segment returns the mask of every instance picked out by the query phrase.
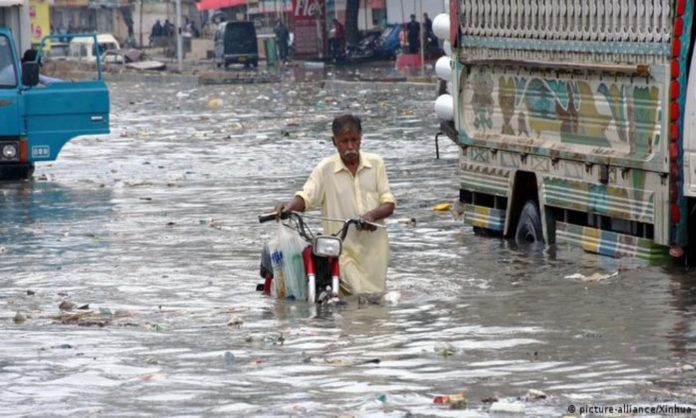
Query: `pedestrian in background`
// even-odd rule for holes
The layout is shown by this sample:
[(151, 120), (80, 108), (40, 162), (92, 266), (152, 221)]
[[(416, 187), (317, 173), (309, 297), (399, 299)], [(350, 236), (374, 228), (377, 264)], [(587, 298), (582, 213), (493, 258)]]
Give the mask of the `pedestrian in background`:
[(419, 52), (420, 42), (420, 23), (416, 21), (416, 16), (412, 13), (409, 18), (411, 19), (407, 26), (408, 34), (409, 53), (414, 54)]
[(163, 27), (158, 18), (155, 23), (152, 27), (151, 29), (150, 40), (150, 47), (154, 46), (155, 42), (155, 39), (162, 36), (163, 34)]
[(333, 20), (333, 27), (331, 31), (330, 30), (329, 48), (331, 56), (336, 56), (344, 52), (345, 38), (345, 29), (343, 25), (338, 21), (335, 17)]
[(174, 36), (175, 32), (175, 28), (173, 23), (172, 23), (167, 19), (166, 18), (163, 27), (163, 35), (167, 37), (171, 37)]
[(423, 27), (425, 44), (428, 49), (433, 48), (438, 48), (438, 40), (433, 31), (433, 24), (427, 13), (423, 13)]
[(289, 37), (289, 29), (285, 26), (281, 20), (277, 20), (274, 30), (278, 46), (278, 50), (279, 58), (283, 63), (287, 62), (288, 53)]
[(400, 47), (402, 48), (400, 48), (402, 52), (406, 52), (406, 51), (408, 44), (408, 32), (407, 23), (406, 25), (405, 23), (400, 25), (399, 39)]

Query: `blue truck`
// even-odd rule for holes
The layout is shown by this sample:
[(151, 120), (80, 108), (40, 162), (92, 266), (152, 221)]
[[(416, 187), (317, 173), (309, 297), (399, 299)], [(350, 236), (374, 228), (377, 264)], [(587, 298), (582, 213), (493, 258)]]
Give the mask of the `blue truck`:
[(36, 162), (55, 160), (63, 146), (71, 139), (81, 135), (109, 133), (109, 93), (101, 73), (101, 64), (98, 59), (96, 65), (96, 76), (89, 80), (42, 83), (39, 74), (42, 51), (51, 42), (45, 38), (33, 60), (22, 61), (10, 29), (0, 27), (0, 180), (24, 179), (31, 176)]

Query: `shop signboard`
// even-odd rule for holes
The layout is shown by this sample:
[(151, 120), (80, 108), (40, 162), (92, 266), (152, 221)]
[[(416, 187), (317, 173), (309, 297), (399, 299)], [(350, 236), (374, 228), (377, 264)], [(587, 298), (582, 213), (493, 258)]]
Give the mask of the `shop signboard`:
[(49, 5), (48, 0), (29, 0), (29, 13), (31, 32), (31, 40), (32, 44), (36, 44), (40, 42), (43, 37), (50, 34), (50, 22)]
[(293, 0), (292, 21), (294, 36), (295, 55), (307, 57), (321, 57), (325, 54), (326, 36), (326, 0)]

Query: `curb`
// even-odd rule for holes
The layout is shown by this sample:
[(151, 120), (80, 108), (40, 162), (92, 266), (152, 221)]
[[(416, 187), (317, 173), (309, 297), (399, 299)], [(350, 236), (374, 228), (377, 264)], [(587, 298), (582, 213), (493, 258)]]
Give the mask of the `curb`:
[(405, 90), (412, 93), (418, 92), (420, 93), (427, 92), (431, 93), (435, 96), (437, 92), (438, 86), (436, 82), (430, 83), (397, 80), (393, 81), (356, 81), (334, 80), (324, 80), (324, 87), (327, 89), (331, 89), (339, 91), (351, 91), (357, 88), (362, 89), (372, 89), (385, 90), (394, 89)]
[(199, 76), (192, 75), (176, 74), (165, 72), (163, 73), (150, 74), (132, 73), (103, 73), (103, 77), (106, 82), (123, 82), (127, 81), (134, 82), (163, 83), (199, 84)]

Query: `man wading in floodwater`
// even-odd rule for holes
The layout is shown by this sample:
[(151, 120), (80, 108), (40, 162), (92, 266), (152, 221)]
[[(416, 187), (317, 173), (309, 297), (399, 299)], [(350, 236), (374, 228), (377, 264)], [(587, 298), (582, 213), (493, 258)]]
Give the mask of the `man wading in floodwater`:
[[(333, 156), (325, 158), (315, 167), (301, 191), (297, 192), (292, 200), (286, 204), (278, 204), (275, 208), (278, 218), (282, 210), (303, 212), (320, 206), (323, 217), (341, 219), (346, 219), (359, 217), (367, 221), (380, 223), (394, 212), (395, 200), (390, 190), (383, 159), (376, 155), (360, 151), (362, 135), (361, 121), (358, 117), (348, 114), (334, 118), (332, 125), (333, 143), (338, 152)], [(389, 258), (388, 238), (386, 228), (377, 228), (366, 224), (360, 231), (351, 228), (343, 244), (343, 251), (340, 257), (341, 281), (342, 291), (349, 294), (376, 293), (386, 291), (386, 276)], [(339, 222), (331, 222), (323, 221), (324, 233), (331, 234), (336, 233), (343, 225)]]

